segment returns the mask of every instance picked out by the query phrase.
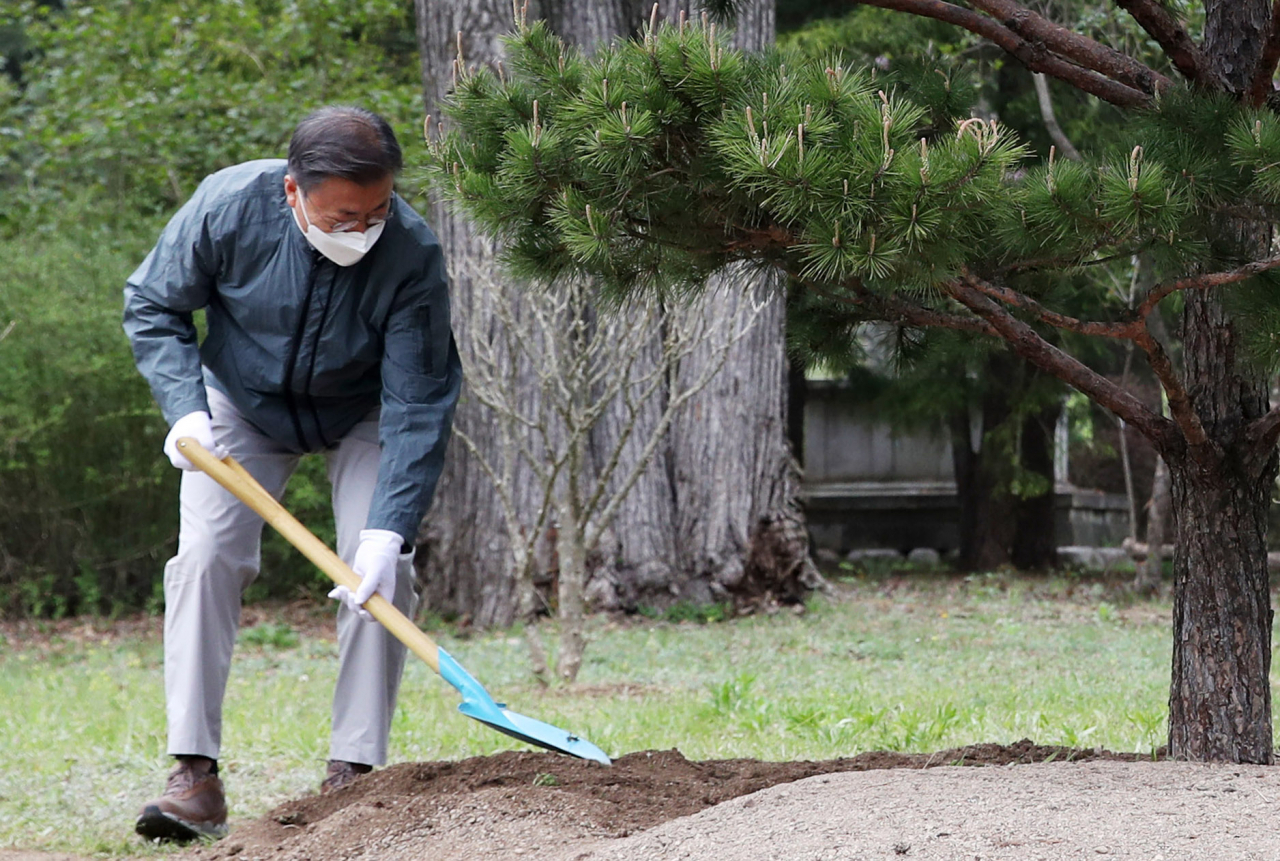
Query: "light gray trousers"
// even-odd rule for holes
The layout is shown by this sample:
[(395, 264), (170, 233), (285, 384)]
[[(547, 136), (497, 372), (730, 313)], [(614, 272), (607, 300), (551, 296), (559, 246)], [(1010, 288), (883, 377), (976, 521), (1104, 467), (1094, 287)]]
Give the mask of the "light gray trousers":
[[(201, 471), (188, 471), (182, 475), (180, 498), (181, 515), (178, 552), (165, 566), (165, 682), (169, 754), (218, 757), (221, 743), (222, 705), (240, 617), (242, 593), (259, 574), (262, 519)], [(363, 621), (340, 604), (337, 623), (340, 663), (332, 709), (330, 759), (374, 765), (386, 762), (387, 740), (407, 650), (377, 622)], [(326, 455), (340, 556), (350, 565), (371, 504), (379, 463), (378, 424), (376, 411), (359, 424)], [(278, 500), (300, 457), (284, 451), (249, 424), (224, 394), (208, 389), (215, 438)], [(417, 604), (411, 553), (400, 556), (394, 605), (411, 617)]]

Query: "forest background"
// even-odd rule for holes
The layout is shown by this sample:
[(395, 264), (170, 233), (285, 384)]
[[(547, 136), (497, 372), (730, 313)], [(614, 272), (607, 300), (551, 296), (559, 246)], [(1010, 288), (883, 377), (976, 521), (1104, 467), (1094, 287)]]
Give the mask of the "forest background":
[[(158, 453), (166, 430), (120, 331), (120, 289), (169, 216), (207, 173), (242, 160), (283, 155), (294, 123), (311, 108), (328, 103), (359, 103), (390, 118), (412, 164), (421, 161), (422, 83), (412, 3), (400, 0), (198, 3), (193, 0), (143, 0), (124, 4), (46, 0), (15, 4), (0, 15), (0, 261), (0, 605), (8, 615), (117, 614), (161, 605), (159, 573), (177, 538), (176, 473)], [(852, 60), (888, 68), (928, 53), (964, 68), (967, 97), (1018, 130), (1042, 159), (1064, 139), (1099, 146), (1120, 123), (1115, 110), (1068, 87), (1053, 90), (1057, 127), (1047, 124), (1030, 75), (989, 46), (946, 25), (866, 7), (799, 1), (778, 3), (779, 42), (816, 57), (839, 48)], [(862, 392), (905, 427), (938, 410), (940, 395), (980, 400), (984, 393), (937, 385), (938, 368), (954, 363), (944, 350), (906, 369), (910, 382), (890, 387), (863, 368), (860, 356), (825, 348), (824, 332), (798, 317), (792, 327), (792, 358), (797, 367), (817, 363), (858, 380)], [(1065, 395), (1059, 384), (1032, 379), (1003, 394), (1007, 433), (990, 437), (998, 452), (988, 493), (1044, 488), (1015, 456), (1023, 418), (1050, 423)], [(320, 576), (272, 534), (265, 541), (263, 566), (273, 574), (256, 582), (247, 600), (319, 594)], [(322, 463), (307, 459), (291, 484), (285, 503), (327, 540), (333, 537)], [(1080, 27), (1141, 56), (1144, 39), (1086, 3), (1064, 9)], [(1079, 450), (1111, 422), (1079, 399), (1073, 401)], [(428, 211), (420, 173), (409, 170), (399, 189), (420, 211)], [(1137, 454), (1143, 499), (1154, 462), (1149, 450)], [(1116, 350), (1113, 369), (1122, 373), (1123, 352)], [(1088, 458), (1114, 453), (1095, 444)]]

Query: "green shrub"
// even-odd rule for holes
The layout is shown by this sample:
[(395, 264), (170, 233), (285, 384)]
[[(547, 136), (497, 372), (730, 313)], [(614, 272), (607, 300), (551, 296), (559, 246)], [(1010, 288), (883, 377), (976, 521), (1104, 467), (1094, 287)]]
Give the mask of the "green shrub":
[(98, 230), (75, 236), (56, 231), (36, 231), (26, 240), (0, 240), (0, 330), (7, 333), (0, 343), (0, 596), (6, 612), (45, 615), (111, 611), (144, 603), (176, 532), (176, 474), (159, 453), (166, 430), (136, 369), (120, 324), (120, 296), (124, 277), (143, 253), (142, 226), (130, 233)]
[[(0, 240), (0, 332), (8, 332), (0, 342), (0, 600), (4, 615), (60, 616), (81, 613), (109, 613), (160, 606), (162, 565), (174, 552), (177, 534), (179, 474), (161, 453), (166, 427), (137, 369), (120, 324), (122, 284), (160, 228), (154, 221), (143, 221), (126, 228), (83, 228), (75, 234), (40, 228), (24, 240)], [(263, 575), (249, 591), (248, 600), (318, 594), (328, 579), (274, 533), (264, 536)], [(332, 547), (334, 532), (323, 457), (305, 458), (286, 493), (285, 505)]]
[(0, 13), (0, 25), (21, 28), (33, 57), (22, 66), (22, 86), (0, 85), (0, 184), (17, 190), (0, 213), (12, 233), (33, 217), (53, 216), (65, 195), (89, 188), (115, 208), (163, 213), (184, 201), (204, 175), (246, 159), (283, 156), (294, 124), (310, 109), (326, 103), (354, 102), (386, 115), (405, 142), (421, 135), (421, 89), (411, 4), (402, 0), (304, 0), (288, 3), (266, 0), (214, 4), (201, 0), (134, 0), (130, 3), (66, 0), (64, 11), (28, 0)]

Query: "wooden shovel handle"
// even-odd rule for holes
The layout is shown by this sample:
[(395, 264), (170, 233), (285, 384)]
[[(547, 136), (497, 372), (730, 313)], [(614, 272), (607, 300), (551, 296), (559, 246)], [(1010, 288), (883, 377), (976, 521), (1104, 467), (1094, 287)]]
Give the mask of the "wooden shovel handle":
[[(261, 486), (241, 464), (229, 455), (220, 461), (190, 436), (177, 440), (177, 446), (189, 460), (258, 514), (336, 583), (354, 592), (362, 580), (342, 559), (295, 518)], [(437, 644), (384, 597), (376, 593), (364, 605), (365, 609), (401, 642), (432, 668), (436, 673), (440, 672)]]

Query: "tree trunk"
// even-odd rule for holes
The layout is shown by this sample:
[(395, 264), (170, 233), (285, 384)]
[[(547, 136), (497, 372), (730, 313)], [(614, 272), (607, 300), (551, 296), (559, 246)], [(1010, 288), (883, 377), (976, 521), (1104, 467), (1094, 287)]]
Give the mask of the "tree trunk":
[[(752, 302), (767, 303), (750, 332), (732, 348), (727, 362), (707, 389), (694, 399), (674, 431), (673, 448), (676, 535), (679, 567), (685, 579), (680, 597), (700, 603), (732, 594), (745, 601), (760, 600), (759, 590), (772, 578), (762, 572), (746, 581), (743, 575), (756, 543), (765, 540), (764, 525), (794, 520), (799, 513), (789, 505), (799, 491), (786, 438), (785, 308), (780, 292), (757, 273), (737, 268), (716, 277), (718, 290), (701, 303), (700, 313), (736, 320), (750, 317)], [(707, 361), (705, 354), (695, 354), (681, 370), (682, 378), (700, 373), (699, 361)], [(786, 560), (771, 574), (781, 583), (797, 560)], [(736, 594), (747, 586), (754, 594)]]
[[(749, 333), (735, 345), (718, 375), (675, 419), (669, 441), (625, 502), (613, 528), (613, 540), (601, 557), (612, 561), (594, 571), (589, 591), (596, 606), (630, 609), (643, 605), (664, 606), (680, 600), (703, 604), (727, 598), (750, 605), (763, 597), (791, 601), (820, 581), (809, 560), (803, 520), (794, 502), (799, 487), (787, 440), (787, 379), (784, 302), (774, 277), (736, 267), (711, 279), (704, 298), (671, 313), (708, 315), (732, 328), (750, 317), (757, 302), (766, 306)], [(772, 0), (754, 0), (739, 5), (733, 44), (752, 51), (774, 40)], [(677, 387), (700, 376), (712, 356), (710, 350), (697, 352), (681, 365)], [(675, 21), (682, 10), (696, 23), (701, 11), (684, 2), (660, 2), (659, 20)], [(607, 419), (600, 431), (601, 448), (608, 451), (614, 430)], [(654, 401), (640, 427), (657, 420), (664, 404)]]
[(1163, 578), (1164, 545), (1168, 534), (1168, 518), (1171, 508), (1171, 491), (1169, 470), (1163, 458), (1158, 456), (1155, 470), (1151, 495), (1148, 503), (1145, 535), (1146, 557), (1138, 568), (1133, 587), (1140, 594), (1154, 594), (1158, 592)]
[(1272, 616), (1266, 560), (1266, 530), (1271, 484), (1277, 471), (1274, 452), (1262, 468), (1251, 462), (1244, 426), (1267, 410), (1266, 388), (1256, 374), (1237, 365), (1234, 327), (1217, 294), (1187, 293), (1184, 346), (1191, 397), (1205, 429), (1221, 452), (1193, 452), (1169, 459), (1177, 537), (1173, 618), (1174, 638), (1170, 703), (1170, 752), (1173, 757), (1201, 761), (1272, 763), (1270, 668)]
[(1055, 526), (1054, 431), (1063, 407), (1059, 403), (1026, 417), (1023, 421), (1019, 456), (1021, 468), (1046, 479), (1047, 489), (1042, 494), (1018, 499), (1016, 503), (1015, 532), (1012, 542), (1010, 556), (1013, 565), (1022, 570), (1041, 570), (1052, 568), (1056, 563), (1057, 538)]
[[(456, 442), (450, 446), (445, 469), (419, 539), (427, 552), (420, 555), (424, 594), (423, 606), (483, 626), (509, 625), (519, 612), (519, 586), (511, 575), (510, 548), (500, 507), (494, 502), (492, 485), (475, 460)], [(448, 3), (416, 0), (417, 34), (422, 65), (426, 113), (440, 117), (439, 102), (451, 87), (460, 32), (464, 59), (471, 64), (493, 62), (501, 56), (500, 37), (512, 28), (512, 7), (506, 0), (458, 0)], [(455, 334), (461, 351), (466, 351), (474, 332), (482, 332), (493, 321), (469, 319), (461, 310), (471, 307), (470, 292), (476, 288), (474, 273), (496, 266), (491, 243), (474, 232), (466, 221), (449, 213), (446, 207), (434, 201), (428, 218), (448, 259), (452, 283)], [(481, 407), (467, 396), (465, 385), (454, 423), (467, 432), (482, 449), (495, 444), (491, 425)], [(515, 493), (532, 506), (537, 483), (517, 477)]]
[(1009, 404), (1019, 369), (1012, 356), (995, 352), (986, 359), (982, 374), (988, 382), (981, 399), (978, 427), (975, 434), (970, 413), (954, 413), (949, 420), (960, 527), (958, 568), (965, 571), (988, 571), (1010, 563), (1009, 549), (1014, 537), (1016, 500), (1008, 491), (1000, 455), (992, 453), (988, 443), (993, 433), (1010, 418)]
[[(1185, 293), (1184, 350), (1189, 395), (1210, 442), (1183, 452), (1162, 452), (1170, 469), (1176, 530), (1172, 674), (1169, 723), (1171, 756), (1194, 760), (1267, 763), (1273, 762), (1270, 679), (1272, 617), (1265, 541), (1270, 490), (1278, 469), (1275, 452), (1253, 452), (1244, 428), (1268, 410), (1267, 386), (1258, 371), (1239, 361), (1236, 330), (1217, 291)], [(1207, 2), (1203, 49), (1207, 68), (1237, 97), (1246, 92), (1267, 38), (1272, 4), (1266, 0)], [(1225, 217), (1218, 228), (1225, 258), (1260, 259), (1270, 253), (1272, 235)]]
[[(797, 569), (811, 586), (816, 580), (806, 542), (776, 539), (778, 535), (804, 535), (803, 521), (794, 501), (798, 493), (798, 480), (787, 441), (787, 367), (785, 351), (785, 302), (776, 276), (739, 266), (727, 269), (709, 282), (707, 295), (693, 310), (723, 320), (748, 320), (758, 302), (765, 306), (750, 332), (732, 350), (726, 363), (709, 387), (694, 399), (674, 429), (670, 461), (673, 494), (672, 505), (678, 572), (672, 597), (702, 603), (727, 596), (747, 604), (761, 599), (761, 591), (788, 601)], [(774, 42), (774, 0), (749, 0), (736, 5), (733, 45), (744, 50), (759, 50)], [(681, 0), (664, 0), (659, 5), (662, 18), (675, 21), (682, 11), (693, 21), (700, 21), (701, 7)], [(695, 355), (681, 369), (682, 379), (696, 378), (707, 355)]]

